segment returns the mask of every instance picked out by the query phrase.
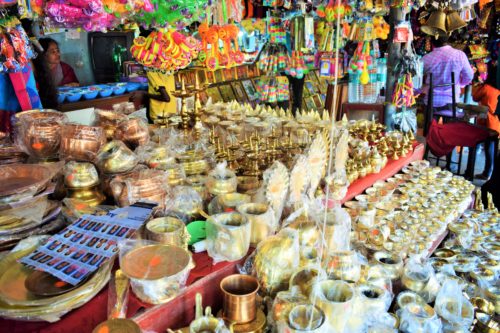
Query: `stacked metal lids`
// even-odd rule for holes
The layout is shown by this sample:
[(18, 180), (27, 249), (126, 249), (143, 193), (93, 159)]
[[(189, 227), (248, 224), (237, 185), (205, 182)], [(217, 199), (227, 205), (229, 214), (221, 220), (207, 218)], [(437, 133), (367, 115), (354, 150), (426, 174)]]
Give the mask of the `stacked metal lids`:
[(63, 222), (58, 218), (60, 210), (60, 203), (48, 200), (48, 195), (53, 192), (55, 186), (51, 184), (51, 179), (54, 173), (54, 167), (35, 164), (13, 164), (0, 166), (0, 207), (0, 251), (8, 249), (14, 246), (21, 240), (31, 235), (44, 234), (58, 230), (63, 226)]

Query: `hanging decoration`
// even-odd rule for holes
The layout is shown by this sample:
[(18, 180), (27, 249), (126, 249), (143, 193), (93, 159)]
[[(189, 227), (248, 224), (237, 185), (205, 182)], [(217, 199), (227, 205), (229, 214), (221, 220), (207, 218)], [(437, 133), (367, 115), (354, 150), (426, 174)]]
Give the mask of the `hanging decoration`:
[(116, 17), (112, 14), (108, 13), (104, 10), (103, 4), (101, 0), (51, 0), (46, 3), (45, 10), (46, 15), (52, 25), (59, 26), (66, 28), (76, 28), (81, 27), (88, 31), (104, 31), (115, 26)]
[(206, 16), (205, 12), (208, 6), (208, 0), (174, 0), (170, 1), (160, 0), (150, 0), (153, 10), (149, 11), (148, 12), (149, 6), (143, 7), (133, 18), (134, 21), (142, 25), (152, 27), (163, 27), (168, 24), (180, 30), (196, 21), (203, 21)]
[(264, 77), (257, 81), (256, 89), (260, 96), (260, 100), (268, 103), (272, 103), (281, 102), (289, 100), (289, 85), (288, 80), (286, 76), (276, 76), (274, 77)]
[(0, 73), (9, 72), (15, 72), (19, 71), (29, 63), (30, 59), (35, 58), (35, 53), (30, 43), (29, 39), (20, 22), (17, 18), (11, 17), (6, 19), (0, 20)]
[(245, 61), (244, 54), (240, 51), (238, 41), (239, 27), (233, 24), (229, 24), (222, 26), (215, 25), (210, 26), (206, 23), (202, 23), (198, 29), (199, 34), (202, 40), (201, 45), (201, 51), (199, 57), (200, 62), (210, 71), (214, 71), (219, 68), (229, 68), (240, 65)]
[(147, 38), (141, 37), (134, 38), (134, 44), (130, 50), (133, 56), (136, 60), (147, 68), (152, 69), (170, 72), (179, 70), (186, 67), (197, 57), (201, 47), (201, 43), (196, 39), (190, 36), (186, 36), (179, 32), (173, 29), (168, 30), (164, 29), (160, 29), (157, 31), (153, 31)]

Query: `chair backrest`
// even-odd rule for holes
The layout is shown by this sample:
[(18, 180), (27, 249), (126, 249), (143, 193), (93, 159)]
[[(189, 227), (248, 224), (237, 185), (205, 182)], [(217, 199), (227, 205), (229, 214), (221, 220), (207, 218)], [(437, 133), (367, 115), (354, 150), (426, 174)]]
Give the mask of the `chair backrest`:
[(451, 83), (440, 84), (438, 85), (434, 85), (433, 80), (433, 73), (428, 73), (424, 75), (424, 83), (429, 85), (428, 99), (427, 104), (427, 110), (425, 115), (424, 128), (424, 136), (426, 136), (428, 132), (429, 127), (432, 121), (434, 112), (434, 90), (435, 88), (451, 86), (452, 90), (452, 119), (456, 119), (457, 107), (456, 95), (455, 86), (455, 73), (451, 71)]

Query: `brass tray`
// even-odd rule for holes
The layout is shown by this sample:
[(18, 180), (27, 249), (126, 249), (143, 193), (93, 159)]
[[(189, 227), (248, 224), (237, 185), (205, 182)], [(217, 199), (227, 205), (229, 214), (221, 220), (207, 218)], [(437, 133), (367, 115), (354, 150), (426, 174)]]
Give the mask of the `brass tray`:
[(2, 186), (0, 189), (0, 197), (4, 197), (20, 193), (27, 191), (36, 193), (50, 180), (51, 172), (49, 168), (45, 166), (36, 164), (20, 164), (18, 165), (0, 166), (0, 182)]

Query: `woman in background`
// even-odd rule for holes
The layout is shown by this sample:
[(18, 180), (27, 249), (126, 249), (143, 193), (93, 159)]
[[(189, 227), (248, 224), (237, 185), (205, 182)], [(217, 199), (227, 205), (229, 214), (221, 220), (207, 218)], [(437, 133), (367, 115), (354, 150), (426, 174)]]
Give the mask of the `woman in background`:
[(50, 38), (42, 38), (38, 40), (44, 51), (41, 56), (46, 62), (50, 71), (51, 76), (56, 86), (79, 86), (79, 82), (74, 71), (72, 67), (66, 63), (61, 61), (60, 52), (58, 43), (54, 40)]

